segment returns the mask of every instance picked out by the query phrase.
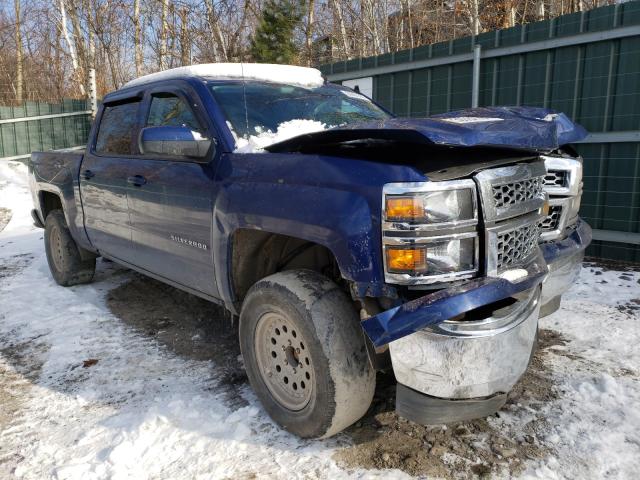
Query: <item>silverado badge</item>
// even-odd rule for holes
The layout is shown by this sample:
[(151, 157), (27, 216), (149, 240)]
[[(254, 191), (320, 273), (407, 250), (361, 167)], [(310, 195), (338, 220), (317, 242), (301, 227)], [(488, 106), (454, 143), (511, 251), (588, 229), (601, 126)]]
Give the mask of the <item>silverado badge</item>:
[(172, 241), (190, 246), (204, 250), (208, 250), (208, 246), (204, 243), (188, 239), (172, 234), (171, 233), (170, 237)]

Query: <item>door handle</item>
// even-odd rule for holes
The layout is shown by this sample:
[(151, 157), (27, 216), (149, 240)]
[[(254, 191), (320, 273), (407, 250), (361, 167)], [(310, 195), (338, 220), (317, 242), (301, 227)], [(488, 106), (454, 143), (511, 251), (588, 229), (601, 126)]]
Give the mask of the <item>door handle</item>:
[(85, 180), (88, 180), (95, 176), (95, 173), (90, 170), (87, 169), (83, 171), (83, 176)]
[(135, 175), (127, 178), (128, 183), (138, 187), (142, 186), (142, 185), (146, 184), (146, 178), (140, 175)]

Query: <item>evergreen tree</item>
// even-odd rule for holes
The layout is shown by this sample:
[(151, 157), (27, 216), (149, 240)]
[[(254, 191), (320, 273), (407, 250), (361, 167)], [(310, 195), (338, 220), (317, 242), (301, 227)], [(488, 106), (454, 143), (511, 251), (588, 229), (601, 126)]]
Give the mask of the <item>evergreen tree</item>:
[(267, 0), (262, 11), (262, 16), (251, 43), (251, 54), (254, 61), (261, 63), (294, 64), (298, 56), (298, 48), (294, 40), (295, 31), (303, 16), (303, 10), (300, 0)]

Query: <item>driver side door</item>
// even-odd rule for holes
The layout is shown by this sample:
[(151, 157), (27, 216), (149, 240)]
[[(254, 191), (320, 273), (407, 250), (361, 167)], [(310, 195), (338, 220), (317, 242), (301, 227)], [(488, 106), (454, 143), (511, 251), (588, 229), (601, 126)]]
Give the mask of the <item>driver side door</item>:
[[(206, 158), (199, 160), (164, 155), (139, 153), (132, 162), (130, 175), (139, 181), (129, 188), (129, 212), (131, 220), (132, 239), (136, 256), (135, 264), (147, 271), (183, 286), (214, 297), (218, 296), (215, 279), (212, 249), (211, 245), (212, 233), (214, 182), (214, 164), (211, 150)], [(196, 115), (192, 96), (179, 89), (149, 91), (145, 98), (146, 113), (143, 126), (186, 126), (212, 138), (211, 133), (201, 115)]]

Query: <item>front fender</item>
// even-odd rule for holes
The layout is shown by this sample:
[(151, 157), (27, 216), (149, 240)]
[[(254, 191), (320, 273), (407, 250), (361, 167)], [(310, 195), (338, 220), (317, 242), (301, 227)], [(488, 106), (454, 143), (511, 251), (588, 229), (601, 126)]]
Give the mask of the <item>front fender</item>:
[(247, 182), (242, 184), (235, 184), (219, 193), (214, 213), (214, 227), (216, 231), (213, 244), (217, 280), (227, 285), (219, 285), (224, 297), (231, 299), (232, 295), (228, 270), (231, 263), (231, 240), (236, 230), (246, 228), (294, 237), (319, 244), (331, 251), (337, 262), (343, 277), (354, 282), (379, 286), (384, 284), (381, 274), (380, 238), (376, 213), (372, 211), (366, 199), (356, 193), (318, 187)]
[(390, 288), (384, 284), (380, 224), (382, 187), (385, 183), (401, 181), (425, 181), (424, 175), (409, 167), (358, 160), (316, 155), (263, 153), (265, 154), (225, 154), (216, 173), (218, 186), (213, 216), (214, 229), (212, 242), (217, 280), (220, 292), (227, 305), (234, 301), (230, 278), (231, 252), (231, 239), (236, 230), (244, 228), (291, 236), (322, 245), (333, 253), (343, 277), (353, 282), (361, 295), (379, 296), (389, 293)]

